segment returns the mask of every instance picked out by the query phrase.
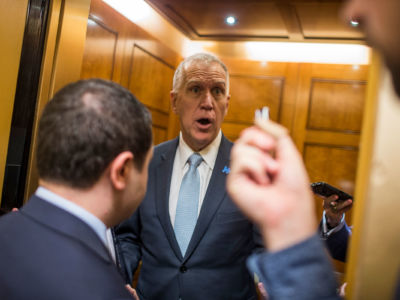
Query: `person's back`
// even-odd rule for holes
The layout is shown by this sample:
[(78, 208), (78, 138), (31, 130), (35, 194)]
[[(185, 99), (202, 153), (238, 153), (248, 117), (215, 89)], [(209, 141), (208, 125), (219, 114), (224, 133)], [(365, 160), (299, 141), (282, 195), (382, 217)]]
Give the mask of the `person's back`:
[[(44, 300), (65, 299), (131, 299), (124, 286), (124, 282), (106, 248), (97, 237), (94, 231), (83, 222), (54, 206), (50, 206), (35, 197), (19, 211), (10, 213), (0, 218), (0, 254), (2, 265), (0, 272), (0, 299), (40, 299)], [(37, 209), (47, 215), (39, 220), (36, 215)], [(98, 284), (107, 282), (109, 284)]]
[(36, 157), (40, 186), (29, 200), (19, 211), (10, 213), (0, 218), (0, 299), (16, 300), (29, 299), (132, 299), (109, 251), (107, 237), (107, 228), (115, 225), (128, 217), (136, 209), (144, 195), (147, 178), (147, 169), (152, 153), (151, 118), (145, 107), (135, 99), (131, 93), (117, 84), (102, 80), (85, 80), (71, 84), (60, 90), (46, 106), (39, 123)]

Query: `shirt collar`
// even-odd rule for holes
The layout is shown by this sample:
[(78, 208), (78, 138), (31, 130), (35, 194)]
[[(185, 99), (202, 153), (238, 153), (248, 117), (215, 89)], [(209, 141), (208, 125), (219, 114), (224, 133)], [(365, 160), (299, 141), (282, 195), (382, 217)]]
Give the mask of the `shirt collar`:
[[(213, 170), (217, 156), (220, 145), (222, 138), (222, 134), (221, 129), (218, 134), (214, 140), (206, 147), (200, 151), (198, 153), (202, 156), (203, 160), (210, 169)], [(184, 140), (182, 136), (182, 132), (180, 132), (178, 149), (179, 153), (180, 161), (180, 168), (183, 169), (188, 159), (194, 152), (187, 144)]]
[(95, 231), (97, 235), (98, 235), (105, 245), (107, 245), (106, 234), (106, 225), (102, 221), (92, 214), (86, 210), (74, 203), (58, 195), (43, 187), (40, 187), (36, 190), (35, 195), (48, 202), (66, 211), (75, 216), (84, 222)]

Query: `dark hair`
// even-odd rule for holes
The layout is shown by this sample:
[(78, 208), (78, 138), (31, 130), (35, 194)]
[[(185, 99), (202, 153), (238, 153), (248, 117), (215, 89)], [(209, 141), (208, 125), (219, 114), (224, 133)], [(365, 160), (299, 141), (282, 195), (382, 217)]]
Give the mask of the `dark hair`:
[(99, 79), (90, 79), (75, 82), (66, 86), (56, 93), (51, 101), (46, 105), (39, 123), (37, 151), (37, 166), (40, 178), (50, 181), (57, 182), (78, 188), (87, 188), (94, 185), (112, 160), (123, 151), (131, 151), (134, 155), (135, 167), (141, 170), (143, 166), (146, 155), (152, 144), (151, 116), (148, 111), (128, 90), (113, 82)]

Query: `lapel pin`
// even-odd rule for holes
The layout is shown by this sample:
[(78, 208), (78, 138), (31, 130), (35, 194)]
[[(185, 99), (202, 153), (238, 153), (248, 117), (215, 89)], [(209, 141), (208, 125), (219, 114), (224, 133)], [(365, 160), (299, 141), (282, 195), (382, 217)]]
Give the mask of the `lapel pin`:
[(222, 173), (227, 174), (229, 174), (230, 170), (230, 168), (226, 166), (225, 165), (222, 171)]

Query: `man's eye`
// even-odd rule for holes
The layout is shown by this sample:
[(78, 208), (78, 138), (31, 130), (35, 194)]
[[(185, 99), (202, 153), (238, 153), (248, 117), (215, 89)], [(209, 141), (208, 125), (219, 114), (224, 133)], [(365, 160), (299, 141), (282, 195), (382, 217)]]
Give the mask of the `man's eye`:
[(221, 88), (217, 87), (213, 89), (213, 91), (215, 95), (219, 96), (223, 94), (223, 90)]
[(191, 92), (195, 93), (199, 93), (200, 92), (200, 88), (196, 86), (194, 87), (193, 87), (189, 90), (191, 90)]

